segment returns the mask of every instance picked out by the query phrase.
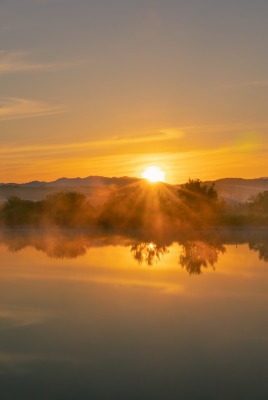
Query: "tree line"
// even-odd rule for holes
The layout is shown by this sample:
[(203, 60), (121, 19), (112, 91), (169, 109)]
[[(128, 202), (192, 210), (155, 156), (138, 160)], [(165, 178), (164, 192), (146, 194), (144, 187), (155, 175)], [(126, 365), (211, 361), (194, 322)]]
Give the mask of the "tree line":
[(106, 229), (129, 230), (129, 229), (160, 230), (182, 227), (187, 228), (194, 228), (223, 225), (245, 225), (249, 224), (268, 225), (268, 191), (263, 192), (249, 199), (247, 203), (228, 206), (219, 196), (214, 184), (206, 184), (198, 179), (189, 179), (186, 183), (178, 187), (170, 187), (164, 184), (152, 185), (140, 184), (114, 189), (104, 204), (100, 206), (93, 206), (84, 194), (77, 192), (61, 192), (49, 195), (45, 199), (38, 201), (25, 200), (14, 196), (9, 198), (0, 209), (0, 219), (1, 223), (8, 226), (29, 225), (41, 226), (50, 225), (73, 227), (95, 227)]

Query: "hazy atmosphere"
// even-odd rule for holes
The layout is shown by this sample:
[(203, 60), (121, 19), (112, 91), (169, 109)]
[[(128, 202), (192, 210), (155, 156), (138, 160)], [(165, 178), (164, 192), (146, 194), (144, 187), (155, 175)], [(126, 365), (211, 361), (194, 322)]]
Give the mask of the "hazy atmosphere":
[(267, 400), (268, 314), (268, 54), (268, 0), (0, 0), (0, 370), (0, 400)]
[(52, 180), (62, 176), (70, 177), (95, 175), (139, 177), (147, 166), (156, 165), (165, 170), (167, 183), (183, 183), (190, 177), (197, 177), (203, 180), (227, 177), (240, 177), (249, 178), (267, 176), (268, 134), (267, 104), (268, 84), (267, 25), (268, 5), (267, 0), (164, 0), (9, 0), (0, 2), (0, 97), (0, 182), (24, 182), (32, 180)]

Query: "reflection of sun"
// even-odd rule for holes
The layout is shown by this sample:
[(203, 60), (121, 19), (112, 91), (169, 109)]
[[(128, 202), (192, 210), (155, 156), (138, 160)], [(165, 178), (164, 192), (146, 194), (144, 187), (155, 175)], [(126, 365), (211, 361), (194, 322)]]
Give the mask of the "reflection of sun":
[(160, 168), (155, 166), (151, 166), (151, 167), (146, 168), (144, 172), (143, 172), (141, 176), (146, 179), (150, 181), (150, 182), (154, 182), (165, 181), (165, 174)]

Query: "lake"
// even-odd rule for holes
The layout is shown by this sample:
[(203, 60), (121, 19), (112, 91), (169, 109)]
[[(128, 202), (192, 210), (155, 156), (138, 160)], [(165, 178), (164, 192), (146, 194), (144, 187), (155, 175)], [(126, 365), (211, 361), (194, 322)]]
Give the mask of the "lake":
[(1, 398), (5, 400), (134, 399), (214, 399), (251, 399), (266, 400), (268, 396), (267, 373), (268, 345), (268, 235), (266, 230), (204, 233), (153, 240), (135, 235), (90, 234), (80, 231), (33, 231), (25, 229), (7, 229), (0, 232), (0, 378)]

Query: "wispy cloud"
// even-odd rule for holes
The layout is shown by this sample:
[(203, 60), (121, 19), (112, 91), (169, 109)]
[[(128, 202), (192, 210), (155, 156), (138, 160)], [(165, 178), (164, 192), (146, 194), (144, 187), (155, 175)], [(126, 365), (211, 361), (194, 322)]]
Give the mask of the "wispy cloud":
[(70, 62), (39, 63), (28, 60), (29, 53), (21, 51), (11, 52), (0, 50), (0, 74), (14, 73), (21, 72), (28, 72), (48, 70), (58, 70), (68, 68), (85, 64), (89, 63), (89, 60), (78, 60)]
[(16, 98), (0, 98), (0, 121), (17, 119), (34, 117), (38, 117), (47, 115), (51, 115), (61, 113), (66, 111), (62, 107), (48, 104), (43, 102), (30, 100), (26, 99)]
[(268, 79), (264, 79), (266, 80), (258, 80), (246, 82), (245, 82), (240, 85), (247, 86), (268, 86)]
[[(100, 149), (102, 150), (109, 149), (109, 153), (113, 147), (119, 150), (119, 146), (132, 145), (143, 145), (147, 143), (157, 142), (161, 143), (168, 142), (173, 139), (181, 136), (181, 132), (167, 131), (157, 132), (145, 135), (134, 135), (116, 136), (111, 138), (93, 139), (91, 141), (75, 143), (74, 142), (66, 143), (56, 143), (44, 145), (29, 145), (16, 147), (12, 146), (1, 146), (1, 155), (20, 154), (20, 153), (25, 154), (35, 153), (44, 154), (48, 153), (51, 155), (69, 154), (70, 151), (80, 153), (81, 151), (84, 153), (93, 150)], [(0, 121), (1, 119), (1, 100), (0, 102)], [(61, 112), (58, 110), (54, 108), (54, 113)], [(137, 146), (137, 150), (140, 154), (141, 149)], [(36, 106), (36, 112), (39, 110)]]
[(167, 141), (172, 139), (176, 139), (180, 138), (184, 136), (184, 132), (181, 129), (177, 128), (168, 128), (166, 129), (161, 129), (158, 131), (154, 132), (150, 134), (139, 134), (131, 135), (115, 136), (111, 138), (113, 139), (109, 139), (109, 143), (112, 142), (115, 144), (119, 142), (122, 144), (129, 144), (140, 143), (156, 141)]
[(242, 88), (247, 87), (267, 87), (268, 85), (268, 79), (263, 79), (261, 80), (252, 80), (240, 82), (227, 84), (220, 86), (224, 89)]

